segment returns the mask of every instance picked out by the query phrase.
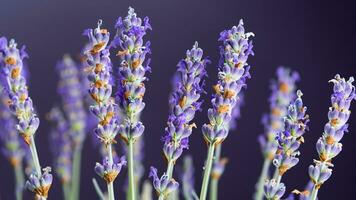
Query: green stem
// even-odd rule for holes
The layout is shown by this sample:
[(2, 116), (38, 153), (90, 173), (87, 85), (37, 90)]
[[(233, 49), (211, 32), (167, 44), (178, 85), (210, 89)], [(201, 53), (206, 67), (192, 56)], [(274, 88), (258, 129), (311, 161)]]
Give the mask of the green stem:
[(24, 184), (24, 176), (22, 166), (22, 161), (14, 166), (15, 177), (15, 181), (16, 187), (15, 192), (16, 200), (22, 200)]
[(277, 180), (279, 175), (279, 170), (276, 168), (273, 175), (273, 179)]
[(42, 175), (41, 168), (39, 161), (38, 155), (35, 143), (35, 141), (33, 136), (31, 136), (30, 143), (31, 144), (29, 144), (32, 157), (32, 158), (34, 165), (36, 171), (38, 176), (41, 176)]
[(271, 161), (271, 160), (266, 158), (264, 161), (262, 171), (259, 180), (257, 184), (256, 191), (254, 198), (254, 200), (262, 200), (263, 198), (263, 189), (264, 183), (268, 176), (268, 172), (270, 167)]
[(100, 188), (100, 187), (97, 182), (95, 178), (93, 178), (92, 181), (96, 192), (100, 199), (101, 200), (105, 200), (105, 197), (101, 189)]
[(318, 192), (319, 188), (318, 190), (314, 185), (312, 192), (311, 193), (310, 199), (308, 200), (316, 200), (317, 198)]
[[(214, 178), (211, 180), (210, 187), (210, 200), (217, 200), (218, 198), (218, 187), (219, 179)], [(218, 144), (216, 148), (215, 155), (214, 163), (215, 165), (218, 161), (219, 162), (221, 155), (221, 144), (219, 144), (219, 146)]]
[(171, 159), (168, 163), (166, 174), (167, 174), (169, 180), (172, 178), (174, 166), (174, 163)]
[(215, 145), (210, 143), (209, 145), (207, 158), (206, 163), (204, 169), (204, 175), (201, 190), (200, 196), (200, 200), (206, 200), (208, 186), (211, 173), (212, 164), (214, 155)]
[(63, 183), (62, 186), (64, 198), (65, 200), (69, 200), (71, 199), (70, 190), (70, 184), (68, 183)]
[(129, 139), (128, 144), (128, 167), (129, 185), (129, 195), (128, 193), (129, 200), (136, 200), (135, 193), (136, 189), (135, 191), (134, 173), (134, 162), (133, 157), (134, 149), (133, 151), (134, 141), (131, 139)]
[[(109, 200), (115, 200), (114, 193), (113, 182), (107, 182), (107, 186), (108, 192)], [(112, 145), (110, 143), (107, 147), (108, 149), (108, 153), (109, 163), (111, 163), (112, 165), (113, 161), (112, 149)]]
[(72, 174), (71, 191), (70, 189), (71, 196), (71, 200), (75, 200), (80, 199), (80, 186), (81, 168), (81, 154), (82, 148), (76, 148), (76, 149), (73, 156), (72, 170), (73, 168)]

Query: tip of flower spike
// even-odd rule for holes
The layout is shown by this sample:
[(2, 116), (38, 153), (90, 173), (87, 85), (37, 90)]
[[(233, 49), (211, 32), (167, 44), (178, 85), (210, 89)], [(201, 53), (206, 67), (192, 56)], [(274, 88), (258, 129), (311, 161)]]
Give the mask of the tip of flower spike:
[(243, 19), (240, 19), (239, 21), (239, 25), (243, 26), (244, 24)]
[(131, 7), (131, 5), (128, 9), (128, 15), (131, 16), (135, 15), (136, 14), (134, 8)]
[(99, 30), (102, 25), (103, 21), (102, 19), (99, 19), (97, 23), (98, 28)]
[(12, 48), (16, 48), (17, 46), (17, 44), (14, 39), (10, 39), (9, 43), (9, 47)]
[(198, 46), (199, 46), (197, 41), (196, 40), (193, 46), (193, 48), (198, 48)]
[(303, 95), (303, 94), (300, 89), (299, 91), (298, 89), (297, 94), (298, 98), (302, 97)]

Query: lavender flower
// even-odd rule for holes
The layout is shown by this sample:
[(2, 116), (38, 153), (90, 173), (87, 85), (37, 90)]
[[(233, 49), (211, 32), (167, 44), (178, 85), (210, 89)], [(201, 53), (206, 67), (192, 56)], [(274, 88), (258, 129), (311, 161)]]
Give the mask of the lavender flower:
[(223, 31), (220, 35), (219, 41), (223, 41), (223, 46), (220, 47), (221, 51), (221, 56), (218, 75), (219, 81), (214, 87), (215, 93), (213, 96), (212, 103), (213, 107), (208, 110), (208, 115), (210, 122), (209, 124), (204, 124), (202, 128), (205, 141), (209, 144), (217, 144), (222, 142), (227, 137), (229, 124), (231, 120), (231, 114), (238, 100), (238, 95), (242, 87), (244, 87), (246, 79), (250, 77), (247, 61), (249, 55), (253, 55), (252, 46), (253, 48), (252, 42), (248, 39), (255, 34), (250, 32), (246, 33), (241, 19), (239, 25), (232, 28), (232, 29)]
[(122, 166), (126, 165), (126, 162), (125, 157), (121, 157), (119, 162), (114, 164), (115, 163), (110, 162), (109, 158), (107, 157), (106, 156), (103, 160), (103, 164), (97, 163), (96, 164), (95, 168), (95, 172), (109, 183), (113, 182), (121, 171)]
[(223, 41), (223, 45), (220, 48), (220, 57), (218, 77), (218, 82), (214, 87), (215, 93), (211, 101), (213, 107), (208, 110), (209, 124), (204, 124), (202, 128), (203, 135), (206, 142), (209, 146), (207, 161), (205, 165), (205, 169), (200, 199), (205, 200), (211, 171), (212, 162), (216, 145), (221, 143), (227, 138), (230, 122), (232, 118), (232, 113), (238, 101), (238, 95), (245, 84), (246, 79), (250, 78), (249, 69), (250, 68), (247, 62), (249, 56), (254, 54), (252, 50), (253, 46), (249, 38), (255, 35), (251, 32), (245, 33), (244, 25), (242, 20), (240, 20), (239, 25), (233, 27), (229, 30), (226, 30), (220, 33), (219, 41)]
[(310, 200), (315, 200), (319, 189), (324, 182), (329, 179), (332, 173), (332, 169), (333, 165), (331, 162), (333, 158), (337, 156), (342, 150), (342, 145), (340, 141), (347, 130), (348, 126), (347, 122), (351, 114), (350, 107), (352, 100), (356, 99), (355, 88), (353, 84), (354, 78), (350, 77), (348, 81), (341, 77), (337, 74), (334, 79), (330, 80), (334, 85), (333, 89), (333, 93), (331, 96), (331, 101), (332, 105), (329, 109), (328, 116), (329, 122), (325, 125), (323, 134), (317, 142), (316, 146), (319, 156), (319, 160), (314, 160), (314, 167), (312, 164), (309, 168), (309, 175), (311, 180), (314, 184), (313, 190), (311, 194)]
[(267, 199), (268, 200), (279, 200), (284, 195), (286, 187), (285, 187), (283, 183), (279, 183), (274, 179), (271, 180), (266, 182), (264, 186), (264, 193)]
[(48, 197), (48, 193), (52, 183), (53, 179), (52, 175), (50, 174), (51, 170), (51, 168), (47, 167), (46, 168), (42, 170), (44, 171), (43, 174), (39, 175), (36, 173), (32, 173), (29, 178), (29, 179), (26, 183), (26, 187), (31, 191), (35, 193), (39, 198), (46, 198)]
[[(47, 198), (48, 192), (52, 182), (52, 177), (49, 167), (45, 168), (43, 175), (41, 169), (35, 144), (34, 135), (39, 125), (39, 120), (34, 111), (32, 100), (28, 95), (28, 91), (25, 78), (22, 72), (23, 70), (23, 59), (28, 56), (23, 47), (19, 50), (17, 49), (17, 45), (13, 39), (8, 42), (6, 38), (2, 37), (0, 40), (0, 64), (6, 83), (3, 83), (5, 88), (9, 95), (10, 103), (9, 107), (18, 120), (17, 129), (26, 143), (30, 148), (33, 162), (36, 170), (31, 174), (30, 179), (26, 184), (30, 190), (34, 192), (38, 196), (45, 199)], [(41, 185), (33, 184), (36, 179), (41, 181)]]
[(128, 15), (123, 19), (119, 17), (116, 24), (117, 34), (112, 44), (114, 47), (119, 49), (117, 55), (120, 60), (120, 65), (118, 68), (118, 87), (117, 100), (120, 110), (123, 114), (124, 118), (121, 126), (120, 127), (120, 137), (127, 143), (131, 140), (135, 141), (139, 137), (141, 136), (144, 130), (143, 124), (139, 121), (137, 121), (145, 105), (143, 98), (145, 91), (144, 81), (146, 80), (145, 73), (150, 70), (149, 64), (149, 60), (145, 61), (146, 56), (150, 51), (150, 42), (143, 43), (143, 38), (145, 35), (147, 30), (152, 28), (147, 17), (142, 21), (136, 14), (133, 8), (129, 7)]
[[(168, 162), (175, 162), (181, 155), (184, 149), (187, 149), (189, 145), (189, 137), (195, 124), (190, 122), (194, 119), (196, 111), (200, 109), (201, 101), (199, 100), (202, 93), (203, 78), (206, 74), (205, 68), (209, 61), (202, 58), (203, 54), (203, 50), (198, 47), (198, 43), (196, 42), (191, 50), (187, 51), (185, 59), (180, 61), (178, 64), (176, 85), (174, 87), (173, 92), (170, 98), (170, 103), (171, 107), (170, 114), (168, 119), (167, 126), (165, 130), (166, 134), (163, 138), (164, 144), (163, 152)], [(168, 177), (172, 175), (168, 173)]]
[[(110, 169), (114, 169), (118, 165), (114, 163), (112, 151), (112, 144), (116, 143), (115, 138), (119, 130), (117, 111), (117, 106), (111, 97), (112, 90), (111, 79), (111, 62), (109, 57), (110, 53), (107, 47), (110, 33), (105, 29), (101, 29), (102, 21), (99, 20), (97, 29), (88, 29), (83, 33), (89, 37), (89, 42), (87, 51), (85, 53), (89, 70), (88, 77), (90, 84), (89, 93), (96, 104), (90, 106), (90, 111), (98, 118), (99, 122), (98, 126), (94, 131), (97, 136), (100, 140), (107, 148), (107, 155), (108, 161), (102, 165), (104, 171)], [(111, 182), (107, 182), (109, 196), (109, 200), (114, 200), (113, 178)], [(100, 169), (97, 164), (96, 171)], [(101, 176), (106, 180), (107, 177)], [(114, 174), (118, 171), (116, 168)]]
[(58, 89), (58, 93), (62, 96), (63, 108), (70, 123), (70, 133), (73, 141), (76, 148), (81, 148), (82, 143), (85, 137), (86, 114), (83, 103), (84, 96), (85, 96), (81, 88), (80, 75), (76, 63), (71, 59), (69, 55), (63, 56), (63, 60), (57, 63), (57, 70), (59, 74), (60, 78)]
[(151, 167), (149, 177), (152, 177), (153, 179), (153, 185), (159, 198), (159, 200), (163, 200), (167, 199), (169, 195), (173, 192), (178, 189), (179, 185), (178, 181), (177, 183), (173, 178), (170, 178), (164, 173), (160, 179), (157, 174), (157, 169), (153, 167)]
[[(280, 183), (281, 179), (285, 172), (296, 165), (299, 161), (298, 155), (300, 154), (298, 150), (302, 142), (304, 142), (303, 135), (307, 128), (307, 123), (309, 122), (309, 118), (306, 114), (307, 107), (303, 106), (302, 98), (302, 93), (299, 89), (297, 92), (297, 99), (293, 103), (289, 105), (288, 109), (287, 114), (284, 119), (284, 130), (278, 133), (276, 138), (278, 145), (278, 149), (274, 158), (273, 163), (276, 168), (276, 172), (272, 180), (276, 182), (276, 186)], [(265, 190), (270, 188), (268, 185), (272, 182), (266, 182), (264, 187), (265, 191), (264, 192), (267, 199), (269, 192)], [(278, 200), (283, 194), (278, 198), (276, 197), (273, 199)]]
[(71, 139), (69, 135), (69, 127), (68, 123), (65, 119), (61, 110), (57, 107), (53, 107), (48, 115), (48, 119), (55, 125), (51, 135), (50, 141), (55, 160), (54, 161), (54, 168), (57, 175), (63, 184), (67, 184), (70, 183), (72, 175), (72, 143)]
[(260, 135), (258, 139), (261, 146), (262, 152), (264, 157), (264, 161), (261, 174), (258, 182), (256, 185), (256, 192), (254, 196), (254, 200), (262, 200), (263, 196), (263, 185), (265, 180), (268, 176), (270, 165), (274, 158), (276, 152), (278, 148), (278, 143), (276, 139), (277, 133), (284, 131), (284, 121), (283, 117), (287, 115), (288, 110), (288, 106), (292, 101), (295, 97), (295, 93), (296, 83), (299, 79), (299, 74), (295, 71), (291, 71), (289, 68), (279, 67), (276, 72), (277, 80), (273, 80), (271, 86), (272, 93), (269, 99), (270, 105), (270, 111), (269, 115), (264, 115), (262, 119), (265, 129), (264, 134)]
[(113, 47), (119, 49), (117, 55), (120, 60), (120, 66), (117, 68), (118, 72), (118, 91), (116, 97), (118, 104), (119, 110), (122, 114), (123, 119), (121, 121), (120, 130), (119, 130), (121, 139), (127, 144), (128, 148), (129, 187), (128, 191), (130, 192), (128, 195), (131, 199), (136, 200), (136, 188), (134, 178), (134, 143), (143, 133), (145, 128), (141, 121), (139, 120), (141, 113), (145, 106), (143, 99), (145, 92), (145, 87), (144, 83), (147, 79), (145, 75), (147, 71), (150, 71), (149, 63), (149, 59), (145, 61), (147, 53), (150, 53), (150, 42), (143, 43), (143, 38), (146, 34), (146, 31), (151, 29), (148, 17), (142, 19), (138, 17), (133, 8), (129, 7), (128, 14), (123, 20), (120, 16), (116, 22), (117, 34), (112, 44)]

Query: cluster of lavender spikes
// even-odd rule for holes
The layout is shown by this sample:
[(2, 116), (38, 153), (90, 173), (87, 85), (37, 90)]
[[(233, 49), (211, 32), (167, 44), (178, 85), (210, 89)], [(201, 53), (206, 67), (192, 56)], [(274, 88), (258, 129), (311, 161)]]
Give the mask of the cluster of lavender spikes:
[(6, 80), (5, 89), (9, 96), (9, 107), (18, 120), (18, 123), (16, 127), (19, 133), (31, 150), (32, 158), (35, 167), (35, 171), (31, 173), (29, 179), (26, 183), (26, 187), (33, 192), (34, 192), (37, 197), (41, 199), (46, 199), (52, 183), (52, 176), (50, 173), (51, 169), (47, 167), (43, 169), (43, 174), (39, 161), (35, 144), (34, 135), (38, 128), (39, 124), (39, 119), (35, 113), (32, 100), (29, 96), (25, 78), (23, 74), (23, 59), (28, 57), (24, 47), (19, 50), (16, 43), (13, 39), (8, 42), (6, 38), (0, 38), (0, 63), (4, 80)]
[[(170, 107), (165, 134), (162, 138), (163, 143), (163, 153), (167, 163), (167, 170), (160, 177), (156, 168), (151, 167), (148, 178), (153, 178), (153, 184), (145, 180), (140, 197), (140, 180), (144, 173), (143, 160), (143, 133), (145, 128), (140, 118), (145, 105), (143, 99), (145, 91), (146, 72), (150, 72), (150, 60), (146, 58), (150, 51), (150, 42), (144, 42), (144, 37), (151, 28), (148, 17), (142, 19), (135, 13), (133, 8), (129, 8), (126, 18), (119, 17), (116, 24), (117, 33), (110, 44), (110, 33), (101, 27), (103, 21), (99, 20), (97, 28), (84, 30), (84, 35), (90, 39), (83, 51), (82, 63), (87, 79), (86, 84), (91, 101), (90, 111), (96, 119), (94, 134), (101, 145), (103, 159), (102, 163), (96, 163), (94, 170), (107, 184), (107, 196), (104, 195), (94, 178), (93, 184), (101, 200), (114, 200), (114, 182), (124, 165), (128, 164), (128, 181), (127, 200), (151, 200), (152, 186), (160, 200), (175, 200), (179, 198), (179, 184), (174, 178), (174, 168), (178, 160), (189, 146), (189, 138), (196, 125), (193, 121), (197, 111), (201, 110), (204, 79), (207, 73), (206, 66), (211, 62), (203, 56), (203, 51), (196, 42), (191, 49), (186, 51), (186, 57), (179, 62), (174, 78), (173, 90), (169, 100)], [(213, 87), (214, 93), (211, 100), (212, 108), (208, 109), (209, 123), (203, 125), (201, 130), (208, 149), (201, 189), (199, 198), (194, 189), (194, 169), (192, 157), (186, 156), (179, 174), (184, 198), (206, 200), (210, 183), (210, 200), (218, 200), (218, 182), (225, 169), (228, 159), (221, 156), (221, 146), (231, 130), (236, 128), (236, 121), (240, 116), (240, 108), (243, 103), (242, 88), (246, 86), (246, 80), (250, 78), (248, 60), (249, 56), (254, 54), (252, 50), (253, 46), (250, 38), (255, 34), (245, 31), (243, 22), (241, 19), (238, 25), (219, 33), (221, 42), (218, 81)], [(16, 200), (22, 199), (23, 185), (35, 194), (35, 199), (46, 200), (52, 183), (51, 167), (41, 168), (34, 139), (39, 123), (27, 86), (24, 70), (24, 58), (28, 57), (23, 48), (19, 50), (15, 41), (0, 37), (0, 66), (2, 75), (0, 79), (0, 116), (2, 152), (8, 159), (14, 170), (16, 177)], [(309, 117), (306, 113), (307, 109), (303, 104), (301, 90), (296, 91), (295, 83), (300, 79), (298, 73), (279, 66), (277, 70), (277, 80), (272, 83), (272, 94), (270, 98), (270, 114), (264, 117), (265, 133), (259, 137), (264, 157), (264, 164), (254, 199), (262, 200), (263, 196), (269, 200), (280, 200), (284, 195), (286, 187), (282, 180), (283, 175), (299, 162), (299, 147), (304, 141), (304, 134), (308, 127)], [(54, 123), (50, 140), (54, 157), (54, 169), (63, 187), (64, 199), (68, 200), (79, 199), (79, 188), (81, 153), (88, 125), (88, 117), (85, 108), (85, 95), (83, 91), (82, 73), (78, 69), (78, 65), (67, 56), (56, 66), (60, 79), (57, 92), (62, 96), (62, 107), (54, 106), (47, 117)], [(294, 193), (301, 194), (300, 199), (316, 200), (320, 187), (332, 174), (332, 161), (342, 150), (341, 140), (348, 127), (347, 123), (351, 113), (350, 106), (356, 95), (352, 77), (347, 81), (338, 75), (331, 81), (334, 85), (328, 116), (329, 122), (325, 125), (323, 134), (317, 142), (316, 147), (319, 157), (309, 168), (310, 183), (307, 191), (300, 192), (295, 190), (286, 199), (294, 199)], [(34, 165), (28, 180), (24, 185), (22, 161), (26, 154), (30, 154)], [(113, 145), (117, 143), (116, 137), (121, 138), (127, 158), (118, 156)], [(114, 68), (110, 58), (110, 52), (115, 49), (120, 63), (118, 67)], [(273, 176), (269, 175), (271, 163), (275, 167)], [(111, 94), (117, 89), (115, 99)]]
[(277, 134), (284, 130), (284, 118), (287, 114), (289, 105), (295, 98), (296, 83), (299, 79), (299, 74), (295, 71), (291, 71), (290, 69), (283, 67), (278, 67), (276, 72), (277, 80), (272, 80), (270, 89), (273, 90), (269, 99), (270, 105), (270, 113), (263, 116), (262, 120), (265, 130), (264, 134), (261, 134), (258, 139), (261, 146), (262, 151), (264, 158), (263, 166), (259, 180), (256, 186), (256, 192), (254, 196), (254, 200), (262, 200), (263, 196), (263, 187), (265, 180), (269, 175), (270, 166), (275, 156), (276, 152), (278, 148), (278, 142), (276, 139)]
[(285, 191), (285, 187), (283, 183), (281, 183), (282, 176), (290, 169), (296, 165), (299, 161), (298, 157), (300, 153), (298, 150), (302, 142), (304, 142), (303, 134), (304, 134), (307, 128), (307, 123), (309, 122), (309, 118), (306, 114), (307, 107), (303, 106), (302, 98), (302, 94), (299, 89), (297, 92), (297, 98), (294, 102), (289, 105), (286, 116), (284, 118), (284, 130), (277, 133), (276, 140), (278, 144), (278, 147), (274, 157), (273, 163), (276, 169), (273, 179), (265, 182), (264, 189), (265, 197), (269, 200), (279, 200), (283, 196)]

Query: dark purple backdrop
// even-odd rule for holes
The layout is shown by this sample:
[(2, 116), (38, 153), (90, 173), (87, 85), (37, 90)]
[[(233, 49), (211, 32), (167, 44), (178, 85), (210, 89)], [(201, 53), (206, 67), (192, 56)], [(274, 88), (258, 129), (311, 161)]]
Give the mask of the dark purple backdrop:
[[(206, 87), (209, 95), (205, 97), (204, 111), (196, 116), (198, 126), (207, 121), (206, 112), (211, 92), (210, 86), (216, 81), (218, 55), (218, 35), (220, 31), (237, 24), (240, 17), (245, 20), (246, 30), (255, 32), (254, 45), (255, 56), (250, 58), (252, 79), (248, 81), (248, 88), (246, 93), (246, 104), (242, 110), (242, 118), (239, 122), (238, 130), (231, 133), (223, 146), (223, 154), (231, 159), (222, 178), (220, 188), (220, 199), (251, 199), (256, 181), (260, 172), (262, 158), (256, 138), (263, 130), (260, 120), (262, 113), (268, 111), (269, 81), (275, 74), (275, 70), (278, 65), (290, 66), (300, 72), (302, 80), (298, 86), (304, 93), (303, 97), (311, 116), (310, 131), (305, 135), (306, 142), (301, 148), (301, 162), (285, 175), (284, 181), (287, 185), (288, 192), (296, 188), (302, 189), (308, 180), (307, 167), (316, 156), (315, 143), (321, 134), (326, 121), (332, 87), (328, 82), (337, 72), (344, 76), (355, 75), (356, 59), (355, 7), (351, 1), (339, 1), (335, 3), (288, 0), (250, 1), (230, 0), (199, 1), (195, 0), (143, 0), (139, 1), (119, 0), (91, 1), (85, 0), (29, 1), (1, 0), (0, 5), (0, 35), (15, 38), (19, 44), (27, 45), (30, 56), (29, 63), (31, 76), (30, 91), (42, 121), (36, 138), (42, 165), (51, 165), (52, 160), (47, 141), (49, 127), (44, 117), (54, 103), (59, 101), (56, 92), (57, 77), (54, 68), (55, 63), (65, 53), (77, 54), (87, 39), (81, 35), (85, 28), (94, 27), (99, 18), (104, 19), (104, 26), (113, 32), (113, 27), (117, 17), (126, 15), (128, 6), (133, 6), (140, 16), (150, 16), (153, 28), (148, 37), (152, 43), (152, 71), (145, 96), (146, 106), (143, 116), (143, 121), (146, 127), (145, 135), (146, 143), (146, 166), (156, 165), (162, 173), (164, 164), (161, 154), (160, 138), (163, 133), (168, 111), (167, 98), (170, 91), (170, 81), (178, 61), (193, 44), (196, 39), (213, 62), (208, 66), (209, 80)], [(334, 161), (335, 166), (333, 175), (321, 189), (319, 199), (351, 199), (355, 192), (356, 166), (355, 146), (356, 134), (356, 116), (350, 116), (350, 131), (342, 141), (344, 148), (341, 154)], [(94, 163), (100, 159), (96, 151), (91, 148), (91, 142), (87, 141), (83, 158), (82, 190), (81, 199), (96, 199), (91, 181)], [(194, 131), (189, 152), (195, 157), (197, 191), (200, 191), (201, 171), (206, 153), (206, 148), (199, 128)], [(8, 200), (13, 199), (13, 181), (11, 168), (5, 159), (0, 157), (0, 199)], [(57, 178), (50, 193), (50, 199), (61, 199), (61, 190)], [(124, 179), (120, 176), (117, 180), (116, 195), (123, 200), (122, 186)], [(356, 104), (351, 108), (356, 115)]]

